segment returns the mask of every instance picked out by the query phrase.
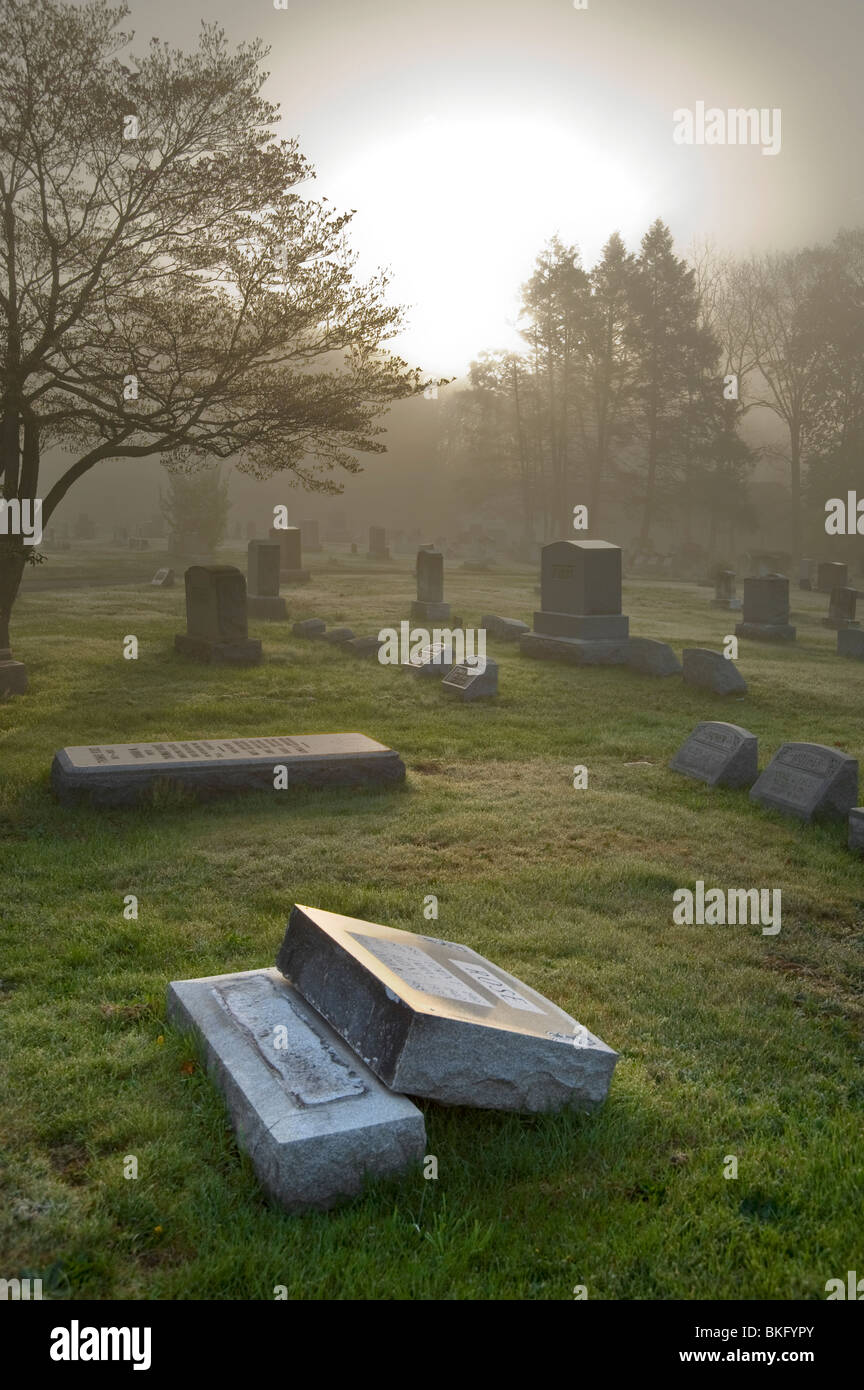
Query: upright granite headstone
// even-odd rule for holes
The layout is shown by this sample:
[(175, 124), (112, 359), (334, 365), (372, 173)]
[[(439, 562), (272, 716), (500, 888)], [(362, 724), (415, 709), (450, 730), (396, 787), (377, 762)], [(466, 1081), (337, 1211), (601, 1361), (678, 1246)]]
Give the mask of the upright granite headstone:
[(568, 541), (552, 542), (543, 547), (541, 555), (541, 611), (534, 613), (534, 632), (553, 636), (592, 640), (619, 640), (628, 637), (629, 619), (621, 614), (621, 548), (600, 540)]
[(499, 667), (497, 662), (486, 657), (483, 671), (477, 666), (465, 662), (454, 666), (441, 682), (442, 691), (449, 696), (464, 702), (497, 695)]
[(289, 786), (340, 787), (404, 782), (405, 767), (397, 752), (360, 733), (345, 733), (128, 744), (113, 744), (66, 748), (56, 752), (51, 769), (52, 787), (60, 800), (66, 802), (89, 796), (96, 805), (131, 805), (151, 798), (157, 783), (173, 783), (203, 798), (246, 790), (268, 790), (278, 797)]
[(812, 580), (814, 565), (813, 559), (805, 557), (799, 561), (799, 589), (803, 591), (810, 591), (812, 588)]
[(715, 580), (715, 593), (712, 606), (732, 611), (741, 609), (741, 600), (735, 595), (735, 571), (726, 569), (718, 571)]
[(248, 637), (246, 594), (246, 581), (240, 570), (230, 566), (191, 566), (185, 573), (187, 633), (175, 635), (175, 649), (181, 653), (207, 663), (258, 664), (262, 656), (261, 642)]
[(270, 528), (269, 539), (278, 543), (280, 547), (280, 580), (285, 583), (306, 583), (310, 577), (309, 571), (302, 568), (302, 556), (301, 533), (298, 527)]
[(322, 548), (319, 537), (319, 525), (317, 520), (309, 520), (300, 522), (301, 539), (302, 547), (308, 551), (315, 553), (320, 552)]
[(743, 727), (721, 721), (704, 721), (697, 726), (674, 755), (669, 764), (671, 769), (693, 779), (702, 781), (709, 785), (735, 788), (750, 787), (758, 775), (758, 742), (756, 737)]
[(858, 626), (851, 628), (840, 628), (837, 633), (837, 654), (851, 659), (864, 660), (864, 631)]
[(550, 1001), (466, 946), (298, 905), (293, 910), (277, 960), (278, 968), (388, 1087), (454, 1105), (534, 1112), (585, 1107), (605, 1100), (618, 1055)]
[(835, 588), (848, 586), (848, 568), (845, 563), (835, 562), (819, 562), (817, 568), (817, 589), (821, 592), (829, 593)]
[(167, 997), (167, 1015), (172, 1026), (195, 1035), (203, 1045), (207, 1071), (224, 1098), (241, 1147), (248, 1155), (260, 1184), (286, 1210), (325, 1209), (360, 1192), (367, 1176), (388, 1176), (420, 1163), (426, 1146), (423, 1114), (406, 1098), (388, 1089), (274, 968), (171, 982)]
[(433, 548), (424, 546), (418, 550), (416, 566), (417, 582), (417, 599), (411, 603), (411, 618), (436, 621), (450, 618), (450, 605), (443, 600), (443, 554)]
[(795, 639), (797, 629), (789, 623), (789, 581), (785, 576), (774, 574), (757, 577), (749, 577), (744, 580), (744, 588), (742, 621), (735, 626), (736, 635), (760, 640), (779, 641), (790, 641)]
[(750, 791), (750, 799), (770, 809), (775, 809), (805, 821), (821, 818), (846, 818), (858, 799), (858, 761), (836, 748), (810, 743), (787, 743), (780, 748)]
[(277, 542), (252, 539), (248, 542), (247, 553), (248, 594), (247, 599), (248, 612), (250, 616), (269, 620), (284, 620), (287, 616), (285, 601), (279, 594), (281, 552)]
[(175, 581), (175, 573), (173, 569), (168, 567), (158, 569), (151, 581), (151, 586), (163, 588), (174, 587)]
[(837, 587), (831, 591), (828, 616), (822, 619), (822, 625), (837, 631), (857, 628), (861, 625), (855, 619), (857, 596), (857, 589), (849, 587)]
[(369, 543), (368, 558), (375, 560), (390, 560), (390, 552), (386, 544), (386, 531), (384, 527), (372, 526), (369, 529)]

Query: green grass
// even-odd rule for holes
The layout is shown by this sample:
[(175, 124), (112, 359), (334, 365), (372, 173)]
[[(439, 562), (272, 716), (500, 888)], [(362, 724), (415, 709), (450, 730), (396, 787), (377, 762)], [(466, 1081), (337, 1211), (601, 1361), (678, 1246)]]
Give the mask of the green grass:
[[(0, 893), (3, 1123), (0, 1189), (0, 1277), (40, 1273), (54, 1297), (270, 1299), (277, 1284), (303, 1299), (566, 1299), (583, 1283), (590, 1299), (825, 1299), (825, 1281), (861, 1267), (862, 863), (845, 849), (843, 826), (803, 827), (752, 807), (745, 793), (711, 791), (668, 772), (666, 762), (699, 718), (727, 718), (759, 734), (762, 762), (785, 740), (819, 740), (864, 756), (861, 714), (864, 666), (834, 656), (834, 635), (818, 626), (825, 598), (793, 594), (800, 639), (792, 649), (743, 643), (739, 663), (751, 693), (732, 702), (618, 668), (584, 670), (529, 660), (495, 642), (502, 691), (495, 705), (451, 705), (431, 683), (290, 636), (290, 625), (255, 624), (268, 659), (256, 670), (206, 669), (174, 656), (171, 637), (182, 627), (182, 590), (152, 591), (137, 582), (128, 586), (26, 591), (17, 613), (16, 654), (27, 662), (32, 693), (0, 703)], [(164, 1023), (164, 990), (169, 980), (271, 965), (293, 901), (466, 942), (547, 995), (621, 1052), (608, 1103), (595, 1115), (528, 1117), (423, 1105), (438, 1181), (414, 1171), (331, 1213), (289, 1217), (267, 1205), (191, 1044)], [(63, 744), (324, 731), (356, 728), (397, 748), (409, 767), (404, 790), (283, 794), (115, 812), (59, 808), (49, 788), (50, 757)], [(387, 568), (322, 557), (309, 588), (286, 592), (292, 619), (314, 615), (370, 633), (405, 616), (413, 587), (407, 557)], [(633, 633), (717, 648), (736, 617), (711, 608), (707, 588), (648, 582), (624, 587)], [(709, 886), (782, 888), (783, 931), (771, 938), (754, 927), (673, 927), (672, 892), (700, 878)], [(446, 594), (468, 625), (488, 611), (531, 618), (533, 574), (469, 574), (451, 569)], [(92, 553), (89, 574), (116, 577), (125, 559)], [(124, 579), (158, 567), (157, 553), (131, 557)], [(122, 660), (124, 635), (140, 638), (139, 661)], [(589, 766), (589, 789), (573, 790), (572, 767)], [(439, 897), (438, 922), (423, 920), (425, 895)], [(139, 896), (139, 920), (122, 917), (127, 893)], [(738, 1156), (738, 1180), (723, 1179), (726, 1155)], [(139, 1178), (124, 1179), (125, 1156), (137, 1156)]]

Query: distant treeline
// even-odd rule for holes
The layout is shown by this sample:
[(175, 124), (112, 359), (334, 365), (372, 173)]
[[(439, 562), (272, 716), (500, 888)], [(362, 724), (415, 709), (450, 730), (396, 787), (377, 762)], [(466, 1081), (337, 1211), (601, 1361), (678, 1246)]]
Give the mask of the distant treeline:
[(776, 416), (782, 445), (769, 451), (783, 462), (788, 488), (777, 488), (779, 513), (788, 519), (787, 549), (796, 555), (824, 540), (824, 500), (860, 483), (864, 419), (864, 229), (840, 233), (831, 245), (735, 261), (705, 250), (688, 261), (675, 255), (670, 229), (658, 219), (644, 236), (638, 255), (629, 254), (617, 232), (610, 237), (596, 266), (586, 271), (576, 248), (553, 238), (521, 293), (523, 352), (485, 352), (471, 366), (469, 387), (448, 399), (442, 448), (454, 483), (468, 505), (497, 496), (502, 515), (521, 516), (526, 540), (561, 534), (576, 504), (589, 506), (589, 534), (620, 533), (623, 518), (640, 547), (650, 551), (657, 527), (672, 528), (681, 547), (698, 546), (714, 557), (735, 555), (759, 522), (748, 487), (760, 452), (741, 438), (744, 416), (760, 407)]

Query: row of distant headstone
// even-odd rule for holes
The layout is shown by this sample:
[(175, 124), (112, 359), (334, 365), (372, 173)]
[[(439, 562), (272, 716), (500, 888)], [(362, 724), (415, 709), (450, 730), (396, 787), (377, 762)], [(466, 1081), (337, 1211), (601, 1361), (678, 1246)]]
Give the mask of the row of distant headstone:
[(288, 1211), (327, 1207), (360, 1192), (366, 1179), (419, 1170), (426, 1148), (425, 1116), (409, 1097), (454, 1106), (536, 1113), (595, 1108), (607, 1096), (618, 1054), (545, 997), (466, 946), (298, 905), (293, 909), (277, 959), (277, 968), (172, 982), (168, 989), (168, 1017), (176, 1027), (197, 1037), (212, 1079), (222, 1091), (239, 1139), (264, 1190)]
[(670, 767), (683, 775), (711, 786), (747, 789), (753, 802), (806, 822), (822, 819), (845, 819), (848, 823), (848, 844), (850, 849), (864, 849), (864, 807), (858, 807), (858, 761), (839, 749), (813, 743), (784, 743), (760, 774), (758, 764), (758, 739), (742, 726), (718, 721), (705, 721), (698, 725), (671, 760)]
[[(735, 596), (735, 571), (723, 570), (717, 573), (713, 605), (720, 608), (742, 611), (742, 620), (735, 628), (736, 635), (767, 641), (795, 641), (796, 629), (790, 622), (789, 579), (781, 574), (769, 574), (745, 578), (743, 585), (743, 601)], [(864, 634), (855, 618), (858, 590), (848, 585), (848, 568), (841, 562), (821, 562), (814, 566), (813, 560), (801, 561), (799, 588), (804, 591), (816, 590), (829, 595), (828, 614), (822, 618), (822, 625), (837, 632), (837, 653), (864, 660)]]

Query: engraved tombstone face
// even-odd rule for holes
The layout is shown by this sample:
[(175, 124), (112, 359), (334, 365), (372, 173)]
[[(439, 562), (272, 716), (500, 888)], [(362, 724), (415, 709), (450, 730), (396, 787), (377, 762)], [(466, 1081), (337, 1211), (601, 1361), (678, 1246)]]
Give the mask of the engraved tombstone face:
[(246, 582), (241, 572), (234, 567), (212, 566), (194, 566), (187, 569), (185, 577), (187, 613), (187, 629), (190, 637), (198, 637), (213, 641), (233, 641), (246, 639), (248, 635), (246, 604)]
[(541, 606), (543, 611), (583, 615), (621, 615), (621, 548), (603, 541), (555, 541), (543, 547), (541, 557)]
[(417, 598), (419, 602), (443, 602), (443, 556), (440, 552), (425, 549), (418, 551), (416, 566), (417, 576)]

